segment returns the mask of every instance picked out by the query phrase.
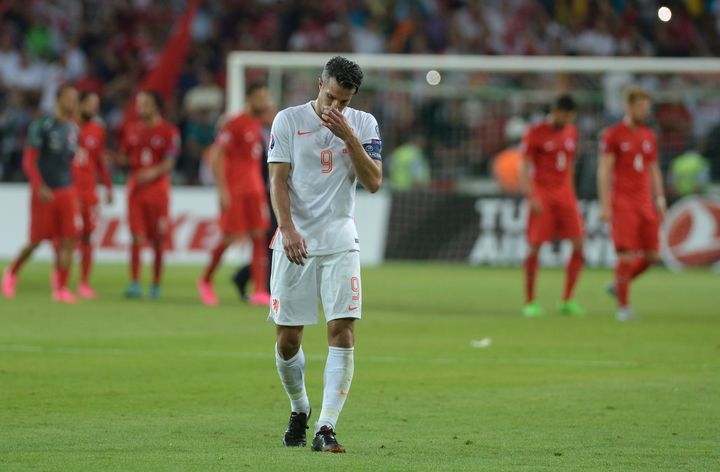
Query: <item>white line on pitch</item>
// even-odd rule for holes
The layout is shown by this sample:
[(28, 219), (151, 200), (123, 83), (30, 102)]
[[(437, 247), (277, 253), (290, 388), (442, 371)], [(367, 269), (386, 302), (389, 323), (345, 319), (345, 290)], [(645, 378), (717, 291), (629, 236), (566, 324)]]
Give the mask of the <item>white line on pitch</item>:
[[(593, 367), (634, 367), (639, 366), (639, 362), (604, 360), (560, 359), (538, 358), (508, 358), (486, 357), (479, 356), (475, 358), (469, 357), (461, 359), (453, 358), (432, 358), (428, 359), (393, 356), (363, 356), (358, 356), (358, 362), (385, 363), (403, 363), (426, 362), (436, 365), (445, 365), (453, 363), (464, 363), (470, 362), (493, 363), (511, 365), (543, 365)], [(151, 352), (159, 355), (193, 357), (219, 357), (253, 359), (271, 359), (275, 356), (270, 352), (214, 351), (194, 351), (170, 352), (115, 348), (50, 347), (32, 345), (0, 344), (0, 351), (42, 353), (116, 355), (145, 355)], [(319, 361), (325, 360), (326, 355), (310, 354), (306, 356), (308, 360)]]

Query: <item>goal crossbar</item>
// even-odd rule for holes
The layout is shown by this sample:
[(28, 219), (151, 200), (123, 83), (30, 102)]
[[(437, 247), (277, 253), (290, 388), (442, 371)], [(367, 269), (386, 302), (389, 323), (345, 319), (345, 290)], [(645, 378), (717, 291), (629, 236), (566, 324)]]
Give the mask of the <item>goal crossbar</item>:
[[(720, 73), (720, 58), (661, 58), (639, 57), (523, 56), (446, 55), (364, 54), (340, 54), (358, 63), (366, 70), (424, 70), (457, 71), (520, 72), (595, 73), (616, 72), (643, 73)], [(315, 67), (319, 70), (334, 53), (306, 53), (243, 51), (230, 52), (227, 61), (227, 71), (228, 91), (226, 100), (228, 113), (233, 114), (240, 111), (244, 102), (245, 84), (245, 72), (246, 68), (259, 67), (274, 69), (293, 69)]]

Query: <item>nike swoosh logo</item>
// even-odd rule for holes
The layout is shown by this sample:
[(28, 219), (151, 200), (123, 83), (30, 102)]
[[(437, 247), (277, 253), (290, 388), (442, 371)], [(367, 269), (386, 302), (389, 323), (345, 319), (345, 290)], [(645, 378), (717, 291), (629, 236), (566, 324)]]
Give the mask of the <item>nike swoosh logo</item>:
[(358, 309), (358, 307), (348, 307), (348, 311), (354, 311)]
[(314, 133), (314, 131), (302, 131), (298, 130), (297, 133), (298, 136), (302, 136)]

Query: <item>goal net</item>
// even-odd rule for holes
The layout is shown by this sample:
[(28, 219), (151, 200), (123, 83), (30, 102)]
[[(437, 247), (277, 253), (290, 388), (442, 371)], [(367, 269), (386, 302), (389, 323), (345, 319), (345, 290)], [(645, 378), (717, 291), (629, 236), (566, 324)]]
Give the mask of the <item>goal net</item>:
[[(710, 166), (705, 175), (720, 182), (720, 59), (441, 56), (421, 55), (345, 55), (362, 66), (365, 77), (360, 93), (353, 99), (352, 106), (372, 113), (381, 125), (385, 171), (385, 191), (392, 192), (385, 251), (386, 259), (442, 260), (501, 265), (519, 263), (525, 255), (524, 229), (527, 208), (517, 194), (518, 142), (527, 126), (543, 117), (556, 94), (569, 91), (580, 105), (576, 122), (579, 131), (576, 182), (588, 238), (586, 258), (590, 265), (608, 265), (614, 262), (614, 253), (598, 216), (595, 181), (598, 137), (604, 127), (623, 116), (623, 88), (638, 84), (652, 93), (654, 105), (652, 126), (658, 134), (661, 164), (669, 180), (671, 196), (683, 194), (672, 179), (674, 159), (691, 151), (704, 155)], [(227, 109), (231, 114), (242, 109), (245, 85), (252, 81), (266, 80), (279, 109), (315, 99), (319, 74), (331, 54), (235, 52), (228, 56)], [(541, 257), (545, 264), (558, 264), (564, 259), (567, 247), (559, 245), (546, 247)]]

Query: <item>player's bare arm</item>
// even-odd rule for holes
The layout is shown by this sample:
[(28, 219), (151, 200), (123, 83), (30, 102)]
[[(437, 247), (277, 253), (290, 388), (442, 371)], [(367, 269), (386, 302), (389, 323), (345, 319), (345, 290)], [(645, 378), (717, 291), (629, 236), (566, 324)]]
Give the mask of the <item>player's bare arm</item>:
[(598, 192), (601, 208), (601, 219), (606, 222), (609, 222), (611, 218), (610, 193), (611, 177), (611, 173), (615, 163), (615, 155), (610, 153), (601, 153), (598, 166), (597, 184), (598, 188)]
[(271, 196), (271, 200), (278, 224), (278, 228), (282, 234), (283, 246), (286, 257), (293, 263), (299, 265), (304, 265), (304, 259), (308, 257), (307, 245), (305, 240), (295, 227), (291, 217), (289, 190), (288, 182), (290, 175), (290, 164), (286, 163), (269, 163), (269, 172)]
[(161, 163), (157, 165), (142, 170), (138, 172), (137, 176), (137, 180), (138, 184), (146, 184), (151, 182), (155, 180), (164, 174), (168, 173), (174, 168), (175, 160), (171, 158), (167, 158)]
[(532, 185), (530, 177), (531, 163), (529, 157), (523, 156), (520, 169), (520, 190), (523, 196), (527, 198), (531, 213), (540, 213), (542, 210), (542, 205), (540, 201), (532, 196)]
[(44, 181), (37, 165), (37, 160), (39, 156), (39, 150), (32, 147), (27, 147), (23, 156), (23, 168), (31, 183), (32, 189), (37, 192), (37, 195), (41, 201), (48, 202), (53, 199), (53, 195), (52, 191)]
[(216, 144), (212, 144), (208, 151), (208, 156), (210, 163), (210, 165), (216, 184), (221, 207), (223, 210), (228, 208), (230, 205), (230, 195), (227, 187), (227, 183), (224, 177), (225, 173), (225, 165), (224, 161), (225, 151), (222, 147)]
[(657, 161), (654, 161), (650, 166), (650, 174), (652, 190), (655, 197), (655, 202), (656, 208), (661, 219), (664, 218), (667, 208), (662, 173), (659, 165)]
[(325, 107), (321, 116), (324, 126), (330, 130), (334, 135), (343, 140), (346, 145), (353, 167), (355, 174), (360, 182), (369, 192), (374, 193), (378, 191), (382, 183), (382, 163), (371, 158), (365, 150), (362, 144), (342, 113), (335, 108), (329, 107)]
[(108, 167), (109, 163), (113, 160), (112, 154), (106, 149), (104, 149), (97, 163), (98, 171), (101, 176), (105, 186), (105, 201), (107, 205), (112, 205), (114, 199), (112, 181), (110, 175), (110, 171)]

